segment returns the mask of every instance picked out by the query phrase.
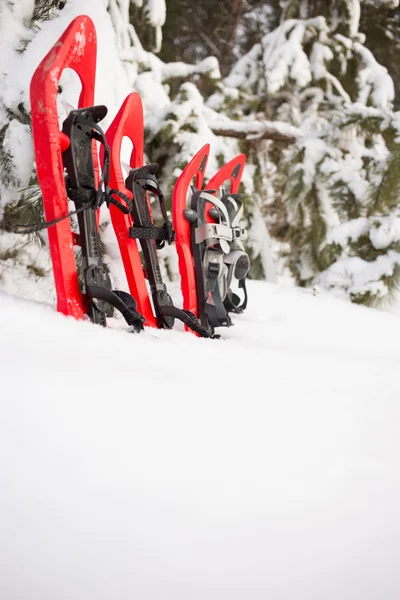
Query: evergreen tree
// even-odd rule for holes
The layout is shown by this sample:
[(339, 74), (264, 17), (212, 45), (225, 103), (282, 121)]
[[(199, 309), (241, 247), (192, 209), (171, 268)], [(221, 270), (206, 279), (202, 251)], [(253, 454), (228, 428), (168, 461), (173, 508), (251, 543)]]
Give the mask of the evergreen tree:
[[(147, 139), (146, 149), (150, 160), (160, 160), (161, 168), (160, 176), (169, 193), (180, 170), (205, 141), (210, 141), (215, 137), (204, 116), (205, 105), (198, 89), (213, 90), (220, 76), (217, 58), (206, 57), (195, 65), (179, 62), (165, 63), (145, 47), (152, 29), (153, 41), (159, 40), (161, 21), (159, 8), (165, 6), (164, 0), (136, 0), (134, 8), (128, 0), (86, 0), (85, 11), (96, 23), (99, 56), (96, 80), (96, 101), (108, 105), (109, 113), (102, 127), (106, 128), (127, 94), (134, 89), (141, 94), (146, 115)], [(42, 199), (35, 175), (30, 119), (29, 92), (30, 79), (37, 65), (75, 16), (82, 13), (81, 0), (67, 0), (63, 2), (52, 0), (19, 4), (8, 0), (1, 6), (3, 31), (0, 41), (0, 60), (2, 64), (0, 100), (0, 222), (0, 289), (48, 301), (54, 300), (51, 264), (45, 235), (19, 236), (6, 231), (16, 223), (30, 223), (40, 221), (43, 217)], [(119, 261), (110, 258), (118, 255), (116, 239), (109, 221), (108, 211), (103, 211), (101, 219), (101, 234), (104, 257), (116, 286), (123, 289), (125, 282)], [(79, 80), (66, 71), (60, 82), (60, 119), (63, 115), (62, 99), (72, 106), (77, 106), (79, 92)], [(239, 151), (235, 141), (225, 144), (220, 136), (214, 145), (210, 166), (215, 171), (223, 160), (228, 160)], [(176, 277), (177, 269), (175, 251), (165, 254), (165, 264), (169, 276)], [(131, 23), (132, 11), (137, 8), (147, 15), (143, 21), (135, 20), (135, 26)], [(174, 125), (176, 137), (171, 136), (171, 116), (176, 109), (177, 115)], [(197, 130), (198, 123), (204, 127), (202, 131)]]
[[(300, 285), (319, 284), (357, 302), (374, 303), (388, 297), (397, 284), (400, 263), (397, 200), (400, 182), (397, 165), (399, 156), (398, 115), (393, 113), (394, 87), (386, 69), (377, 62), (364, 43), (364, 36), (359, 33), (360, 2), (338, 1), (331, 2), (305, 1), (284, 3), (285, 16), (296, 17), (284, 20), (278, 29), (269, 34), (235, 65), (216, 99), (210, 99), (221, 111), (230, 112), (233, 119), (243, 112), (250, 119), (262, 119), (263, 115), (295, 125), (299, 130), (296, 143), (285, 149), (269, 148), (269, 155), (277, 166), (272, 181), (272, 198), (264, 204), (264, 211), (271, 216), (273, 232), (283, 234), (290, 268)], [(265, 159), (253, 143), (249, 153), (255, 165), (260, 196), (266, 198), (270, 183), (265, 181)], [(233, 107), (230, 99), (235, 96)]]
[(217, 3), (213, 0), (205, 0), (201, 3), (195, 3), (191, 0), (167, 0), (167, 16), (163, 36), (163, 44), (160, 55), (165, 62), (180, 60), (192, 63), (196, 63), (211, 54), (218, 58), (222, 74), (227, 76), (233, 64), (243, 53), (247, 51), (268, 31), (274, 28), (277, 24), (279, 5), (278, 0), (221, 0)]
[(365, 45), (373, 54), (378, 61), (387, 68), (394, 82), (396, 92), (394, 105), (397, 111), (400, 107), (400, 65), (398, 59), (400, 48), (400, 9), (398, 0), (383, 2), (378, 2), (374, 0), (363, 0), (360, 22), (360, 31), (365, 34)]

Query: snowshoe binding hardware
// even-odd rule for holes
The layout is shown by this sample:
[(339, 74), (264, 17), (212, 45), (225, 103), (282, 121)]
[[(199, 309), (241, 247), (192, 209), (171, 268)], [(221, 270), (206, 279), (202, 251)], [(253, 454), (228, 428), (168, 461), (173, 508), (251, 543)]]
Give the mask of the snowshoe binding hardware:
[[(30, 92), (34, 145), (37, 174), (42, 193), (45, 221), (35, 225), (34, 232), (47, 228), (57, 299), (57, 311), (80, 320), (87, 315), (95, 322), (105, 325), (107, 307), (111, 305), (120, 310), (134, 330), (142, 329), (142, 317), (135, 310), (135, 300), (124, 292), (112, 292), (110, 280), (100, 256), (97, 227), (98, 221), (98, 207), (103, 201), (129, 212), (125, 199), (117, 200), (118, 193), (109, 189), (107, 181), (108, 175), (108, 159), (100, 179), (95, 139), (100, 140), (104, 146), (104, 135), (97, 124), (106, 113), (105, 107), (93, 107), (94, 101), (97, 44), (94, 24), (88, 16), (83, 15), (75, 18), (38, 66), (31, 81)], [(59, 129), (57, 101), (59, 97), (59, 82), (64, 69), (72, 69), (78, 75), (82, 85), (77, 111), (72, 111), (64, 123), (63, 132)], [(80, 287), (74, 247), (82, 245), (85, 295)], [(80, 231), (78, 235), (72, 231), (70, 218), (73, 214), (77, 214)], [(74, 203), (77, 210), (68, 212), (68, 195)], [(64, 167), (68, 168), (67, 194)]]
[[(186, 329), (197, 331), (199, 336), (208, 337), (208, 332), (203, 330), (196, 316), (188, 310), (182, 310), (174, 306), (162, 278), (158, 260), (157, 252), (166, 242), (170, 243), (175, 236), (166, 212), (164, 199), (155, 176), (156, 167), (143, 166), (144, 125), (143, 120), (143, 109), (140, 96), (133, 91), (126, 98), (106, 133), (106, 138), (111, 149), (110, 160), (110, 185), (132, 200), (133, 205), (130, 214), (124, 214), (111, 204), (110, 209), (111, 219), (118, 243), (130, 292), (137, 301), (139, 311), (145, 318), (145, 325), (160, 328), (171, 328), (175, 318), (184, 321)], [(124, 136), (132, 142), (132, 150), (129, 162), (130, 171), (125, 181), (121, 166), (121, 149)], [(153, 216), (148, 196), (151, 193), (158, 198), (163, 219), (163, 226), (158, 228), (154, 225)], [(100, 147), (100, 158), (104, 165), (104, 146)], [(138, 241), (142, 250), (143, 262), (139, 252)], [(150, 299), (147, 282), (150, 287)]]
[[(235, 200), (229, 196), (219, 199), (207, 190), (200, 191), (192, 190), (191, 209), (185, 211), (185, 217), (189, 219), (192, 236), (192, 252), (196, 276), (196, 286), (200, 318), (203, 326), (212, 333), (216, 327), (233, 325), (224, 303), (234, 271), (243, 277), (247, 274), (248, 268), (244, 268), (245, 253), (238, 254), (238, 250), (233, 251), (237, 253), (232, 256), (232, 245), (240, 243), (246, 239), (246, 231), (238, 225), (241, 214), (240, 209), (232, 222), (225, 202), (233, 202), (237, 205)], [(211, 208), (211, 215), (216, 221), (208, 222), (206, 218)], [(229, 266), (226, 262), (228, 256), (232, 257)]]
[[(78, 75), (82, 85), (78, 107), (90, 106), (94, 105), (94, 95), (97, 45), (95, 28), (91, 19), (85, 15), (74, 19), (60, 38), (43, 59), (34, 73), (30, 86), (30, 98), (35, 158), (37, 175), (42, 194), (44, 212), (46, 223), (56, 223), (48, 229), (48, 240), (53, 269), (57, 301), (57, 310), (65, 315), (83, 320), (85, 312), (84, 299), (80, 289), (74, 247), (77, 243), (68, 216), (68, 202), (66, 193), (62, 155), (70, 143), (69, 138), (59, 130), (57, 103), (60, 77), (65, 69), (72, 69)], [(94, 171), (98, 174), (97, 157), (94, 156)]]
[[(132, 207), (130, 200), (117, 191), (109, 188), (108, 182), (109, 160), (109, 148), (104, 134), (98, 124), (106, 115), (107, 109), (104, 105), (71, 111), (63, 125), (63, 132), (70, 140), (69, 146), (62, 154), (64, 167), (67, 173), (66, 187), (68, 197), (75, 203), (79, 227), (79, 240), (82, 252), (82, 264), (84, 289), (88, 302), (88, 313), (91, 320), (95, 323), (105, 326), (107, 313), (111, 306), (120, 311), (128, 324), (137, 332), (143, 329), (144, 318), (137, 312), (135, 299), (126, 292), (113, 291), (110, 278), (101, 258), (97, 222), (97, 210), (103, 203), (116, 205), (122, 212), (128, 213)], [(97, 187), (93, 160), (94, 140), (104, 145), (104, 164), (100, 180)], [(116, 194), (121, 200), (115, 199)]]
[[(239, 312), (244, 309), (247, 299), (246, 292), (244, 300), (231, 290), (231, 285), (236, 277), (241, 288), (249, 268), (249, 259), (244, 250), (243, 242), (246, 238), (246, 232), (240, 225), (243, 209), (237, 195), (245, 162), (245, 155), (240, 155), (225, 165), (210, 181), (207, 190), (201, 190), (210, 146), (206, 145), (201, 149), (184, 170), (178, 180), (174, 189), (173, 210), (184, 302), (199, 318), (203, 326), (213, 335), (216, 327), (233, 325), (228, 312)], [(230, 193), (223, 192), (220, 200), (215, 194), (226, 180), (230, 180)], [(189, 191), (190, 205), (186, 206)], [(191, 185), (192, 179), (196, 178), (195, 185)]]
[[(194, 314), (189, 311), (175, 307), (163, 280), (157, 254), (157, 250), (162, 248), (166, 241), (169, 245), (175, 240), (175, 234), (167, 214), (164, 197), (155, 175), (158, 169), (158, 165), (154, 163), (131, 170), (125, 182), (126, 188), (132, 192), (133, 198), (132, 216), (133, 224), (129, 231), (131, 239), (139, 240), (144, 258), (144, 266), (147, 276), (158, 327), (167, 329), (171, 329), (174, 325), (174, 320), (179, 319), (190, 329), (197, 333), (201, 337), (212, 337), (207, 329), (203, 328)], [(152, 194), (158, 198), (164, 224), (160, 227), (154, 225), (149, 202), (148, 193)]]
[[(224, 262), (228, 267), (228, 287), (224, 303), (227, 312), (240, 313), (244, 311), (247, 306), (248, 299), (246, 285), (246, 277), (250, 267), (250, 260), (244, 249), (243, 241), (236, 239), (231, 243), (231, 252), (225, 256)], [(240, 154), (224, 165), (209, 181), (208, 187), (218, 189), (222, 189), (221, 201), (226, 205), (231, 223), (236, 225), (240, 222), (243, 215), (243, 209), (240, 202), (238, 193), (246, 160), (246, 154)], [(215, 221), (217, 217), (215, 209), (211, 208), (208, 212), (207, 220)], [(239, 295), (233, 291), (232, 286), (237, 282), (238, 289), (244, 292)], [(229, 191), (225, 191), (224, 186), (229, 180)]]
[[(226, 280), (226, 284), (227, 288), (224, 300), (224, 307), (228, 313), (232, 312), (238, 314), (243, 312), (247, 306), (248, 299), (246, 285), (246, 277), (250, 268), (250, 260), (248, 255), (245, 251), (243, 242), (247, 239), (247, 231), (239, 226), (243, 215), (243, 207), (237, 194), (230, 194), (222, 193), (221, 201), (226, 207), (233, 231), (233, 237), (230, 246), (230, 252), (224, 256), (224, 263), (228, 268)], [(238, 281), (238, 288), (243, 291), (243, 299), (231, 289), (234, 280)]]

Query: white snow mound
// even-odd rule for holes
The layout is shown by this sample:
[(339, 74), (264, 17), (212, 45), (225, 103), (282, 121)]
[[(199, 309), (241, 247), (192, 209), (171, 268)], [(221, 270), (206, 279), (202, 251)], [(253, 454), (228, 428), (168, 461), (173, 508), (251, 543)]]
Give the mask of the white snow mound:
[(400, 318), (322, 296), (259, 282), (250, 282), (250, 307), (218, 341), (201, 340), (188, 333), (147, 330), (142, 336), (67, 319), (46, 306), (0, 294), (0, 358), (2, 387), (0, 425), (0, 596), (2, 600), (128, 600), (135, 599), (214, 600), (355, 600), (397, 600), (400, 587), (400, 434)]

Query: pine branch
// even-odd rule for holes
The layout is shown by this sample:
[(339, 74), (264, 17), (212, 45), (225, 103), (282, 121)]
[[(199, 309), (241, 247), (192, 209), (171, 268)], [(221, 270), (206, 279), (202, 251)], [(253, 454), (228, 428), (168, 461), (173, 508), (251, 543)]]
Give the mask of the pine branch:
[(289, 145), (295, 143), (302, 133), (295, 127), (289, 125), (265, 121), (246, 121), (242, 122), (230, 120), (219, 120), (209, 124), (215, 135), (225, 137), (232, 137), (240, 139), (251, 140), (269, 139), (285, 143)]

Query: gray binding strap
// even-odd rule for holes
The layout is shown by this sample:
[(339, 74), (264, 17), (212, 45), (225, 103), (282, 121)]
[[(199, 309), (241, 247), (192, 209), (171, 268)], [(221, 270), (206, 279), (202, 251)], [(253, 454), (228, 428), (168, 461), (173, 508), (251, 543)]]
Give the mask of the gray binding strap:
[(234, 239), (232, 228), (226, 225), (215, 223), (207, 223), (195, 229), (195, 241), (197, 244), (201, 243), (206, 240), (221, 239), (230, 242)]
[(233, 206), (236, 213), (238, 210), (238, 205), (236, 201), (233, 197), (228, 195), (229, 196), (225, 196), (225, 200), (230, 202)]
[(233, 207), (236, 214), (231, 224), (231, 228), (237, 227), (242, 218), (244, 210), (241, 202), (239, 203), (231, 196), (227, 195), (229, 196), (225, 196), (225, 202), (230, 202)]
[[(207, 223), (195, 229), (195, 241), (198, 245), (206, 240), (215, 240), (220, 243), (222, 251), (226, 254), (230, 253), (230, 248), (227, 242), (232, 242), (236, 240), (247, 240), (247, 233), (245, 229), (237, 227), (234, 223), (238, 223), (243, 213), (243, 208), (241, 205), (231, 226), (229, 215), (225, 204), (220, 200), (214, 196), (206, 192), (201, 192), (200, 197), (213, 204), (220, 212), (226, 224), (222, 223)], [(237, 203), (231, 198), (228, 199), (237, 207)]]
[(244, 209), (243, 210), (243, 205), (241, 204), (236, 215), (235, 216), (231, 224), (231, 225), (233, 228), (238, 226), (242, 218)]
[(224, 218), (227, 225), (230, 225), (230, 221), (228, 212), (226, 207), (224, 203), (222, 202), (215, 196), (203, 191), (199, 196), (199, 198), (202, 198), (208, 201), (214, 205), (214, 206), (220, 210)]
[[(248, 255), (244, 252), (240, 250), (232, 250), (228, 255), (224, 257), (224, 261), (228, 268), (228, 287), (230, 287), (234, 275), (237, 280), (243, 280), (247, 276), (250, 266), (250, 261)], [(244, 264), (238, 264), (240, 260)]]

